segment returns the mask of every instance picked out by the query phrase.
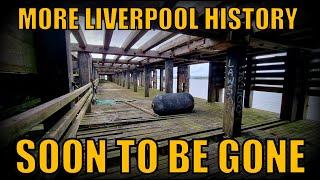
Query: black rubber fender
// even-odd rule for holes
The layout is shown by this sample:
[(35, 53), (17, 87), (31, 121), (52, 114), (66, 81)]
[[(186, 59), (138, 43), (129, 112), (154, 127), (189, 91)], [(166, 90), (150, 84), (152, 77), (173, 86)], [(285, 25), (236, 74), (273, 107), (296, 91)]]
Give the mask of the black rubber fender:
[(159, 115), (169, 115), (176, 114), (189, 113), (193, 111), (194, 105), (194, 99), (192, 95), (188, 93), (168, 93), (166, 94), (158, 95), (153, 99), (152, 103), (152, 107), (154, 112)]

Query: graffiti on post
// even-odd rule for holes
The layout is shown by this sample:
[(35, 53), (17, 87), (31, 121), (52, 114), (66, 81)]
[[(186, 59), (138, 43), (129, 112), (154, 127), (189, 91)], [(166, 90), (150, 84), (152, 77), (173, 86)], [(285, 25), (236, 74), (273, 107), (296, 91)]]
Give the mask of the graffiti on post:
[(231, 63), (231, 59), (226, 60), (228, 61), (227, 64), (226, 83), (225, 91), (226, 99), (228, 103), (233, 104), (234, 102), (233, 103), (233, 98), (234, 90), (233, 90), (235, 78), (234, 75), (235, 70), (235, 66)]

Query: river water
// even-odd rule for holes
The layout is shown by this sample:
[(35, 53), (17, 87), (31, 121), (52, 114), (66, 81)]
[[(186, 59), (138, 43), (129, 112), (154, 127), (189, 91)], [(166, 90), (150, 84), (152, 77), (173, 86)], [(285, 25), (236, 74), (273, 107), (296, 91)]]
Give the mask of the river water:
[[(281, 104), (282, 96), (280, 93), (274, 93), (266, 92), (254, 91), (253, 94), (253, 108), (269, 111), (277, 113), (280, 113)], [(190, 94), (194, 96), (195, 97), (201, 98), (206, 100), (207, 99), (208, 79), (196, 79), (190, 78)], [(308, 110), (307, 119), (316, 120), (320, 120), (320, 113), (319, 109), (320, 105), (320, 97), (314, 97), (310, 96), (309, 98), (308, 105)], [(177, 79), (174, 79), (174, 92), (178, 91), (177, 90)], [(158, 89), (159, 87), (159, 78), (158, 80)]]

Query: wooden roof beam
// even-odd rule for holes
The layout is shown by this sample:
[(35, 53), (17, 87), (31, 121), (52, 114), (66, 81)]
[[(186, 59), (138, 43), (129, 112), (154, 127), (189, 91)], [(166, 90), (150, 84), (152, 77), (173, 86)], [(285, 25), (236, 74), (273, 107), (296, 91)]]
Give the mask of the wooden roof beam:
[(80, 25), (78, 30), (71, 30), (71, 31), (73, 35), (77, 41), (79, 45), (80, 48), (85, 49), (87, 45), (87, 43), (84, 36), (83, 31), (82, 32)]
[[(109, 48), (113, 33), (113, 30), (105, 30), (104, 37), (104, 41), (103, 45), (105, 50), (108, 50)], [(103, 58), (102, 56), (103, 62), (106, 60), (106, 54), (103, 54)]]
[(144, 44), (138, 49), (140, 49), (144, 52), (145, 52), (151, 49), (168, 40), (177, 35), (177, 33), (162, 31), (161, 31), (155, 35), (154, 38), (153, 38)]
[(160, 58), (172, 58), (172, 54), (169, 52), (160, 54), (158, 51), (152, 51), (142, 52), (142, 50), (136, 49), (130, 49), (126, 51), (122, 48), (114, 47), (109, 47), (108, 51), (104, 49), (103, 46), (95, 45), (89, 45), (89, 43), (85, 49), (79, 48), (77, 44), (72, 43), (71, 46), (72, 51), (79, 51), (92, 53), (105, 54), (117, 55), (124, 56), (134, 56)]
[(123, 61), (113, 62), (116, 60), (112, 59), (105, 59), (105, 61), (102, 60), (104, 59), (98, 58), (94, 58), (92, 59), (93, 63), (101, 63), (99, 62), (104, 63), (108, 63), (123, 64), (130, 64), (137, 65), (140, 63), (138, 62), (131, 62), (133, 61), (129, 62), (127, 61)]
[(103, 65), (96, 65), (93, 67), (101, 69), (102, 68), (109, 69), (107, 70), (118, 69), (127, 69), (131, 67), (131, 68), (135, 68), (135, 66), (128, 66), (130, 65), (124, 66), (117, 66), (105, 65), (101, 66)]
[(189, 43), (189, 42), (194, 40), (201, 39), (200, 37), (185, 35), (181, 35), (181, 36), (177, 38), (173, 41), (171, 41), (165, 44), (160, 47), (159, 47), (157, 51), (160, 53), (163, 53), (167, 51), (183, 45)]

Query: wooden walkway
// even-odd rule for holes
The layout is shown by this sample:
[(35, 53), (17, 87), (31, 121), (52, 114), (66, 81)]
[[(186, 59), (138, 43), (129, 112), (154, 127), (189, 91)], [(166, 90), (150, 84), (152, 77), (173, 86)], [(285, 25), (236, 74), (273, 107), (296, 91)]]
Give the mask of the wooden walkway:
[[(140, 86), (137, 92), (108, 82), (109, 83), (100, 83), (97, 94), (98, 104), (92, 106), (92, 112), (86, 114), (77, 133), (77, 137), (83, 141), (87, 138), (94, 139), (102, 138), (107, 139), (108, 155), (108, 160), (112, 159), (109, 165), (114, 167), (108, 168), (107, 175), (94, 174), (79, 176), (81, 178), (120, 178), (147, 178), (158, 177), (177, 178), (211, 177), (211, 176), (227, 178), (229, 176), (219, 173), (217, 163), (217, 142), (223, 138), (222, 125), (223, 103), (217, 103), (210, 104), (201, 99), (195, 98), (195, 108), (193, 113), (167, 116), (154, 116), (146, 112), (151, 110), (151, 99), (158, 93), (162, 93), (152, 88), (150, 98), (143, 97), (143, 90)], [(243, 136), (236, 139), (241, 143), (246, 139), (254, 137), (263, 140), (267, 138), (301, 138), (305, 139), (308, 147), (306, 151), (312, 151), (318, 146), (316, 133), (320, 126), (320, 121), (301, 120), (290, 123), (286, 121), (279, 121), (278, 114), (251, 108), (252, 109), (244, 109), (242, 126)], [(203, 163), (209, 165), (210, 173), (203, 175), (172, 174), (168, 175), (166, 147), (167, 149), (168, 139), (178, 138), (190, 141), (193, 139), (208, 139), (210, 143), (209, 147), (204, 150), (209, 150), (209, 160)], [(158, 168), (157, 172), (151, 175), (145, 175), (141, 176), (136, 166), (136, 161), (134, 156), (132, 156), (132, 173), (129, 175), (120, 175), (119, 172), (119, 148), (115, 146), (115, 139), (124, 138), (133, 138), (137, 140), (148, 137), (156, 140), (160, 149), (161, 155), (159, 158)], [(244, 173), (235, 176), (243, 177), (248, 175)], [(141, 107), (147, 110), (143, 111), (135, 106)], [(265, 176), (265, 174), (259, 174), (259, 176)], [(134, 148), (132, 153), (136, 153)], [(130, 102), (129, 104), (124, 102)]]

